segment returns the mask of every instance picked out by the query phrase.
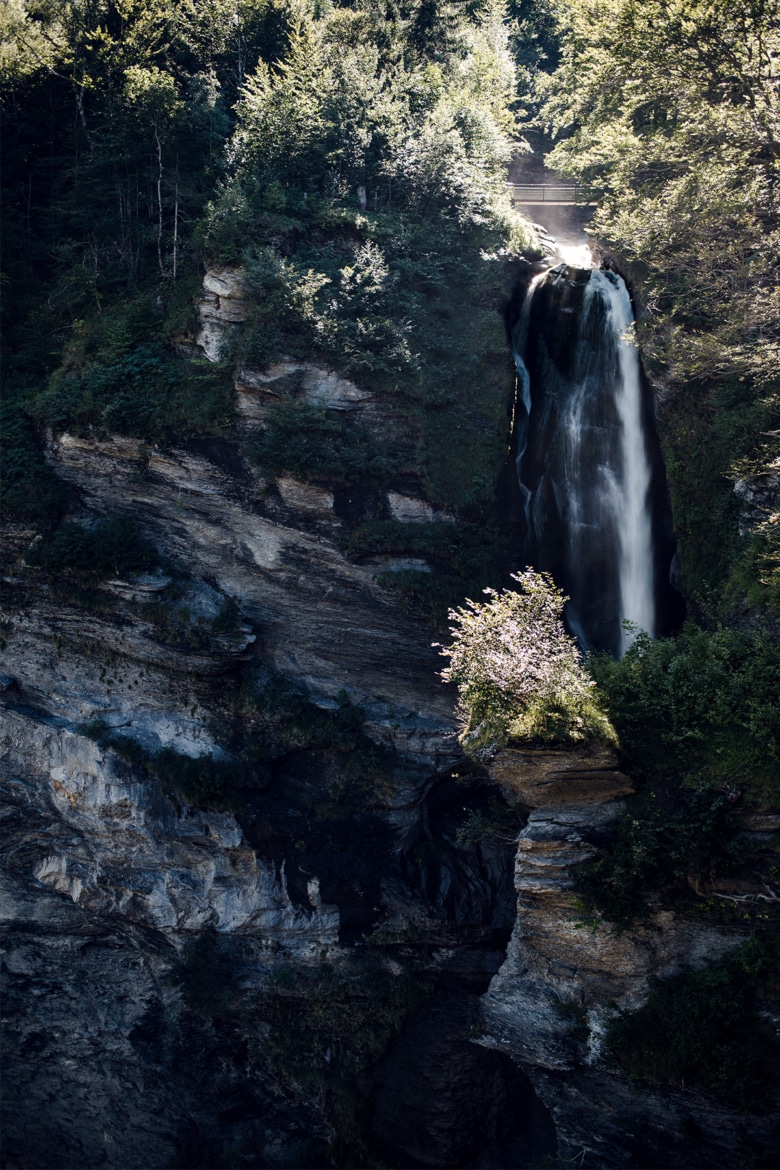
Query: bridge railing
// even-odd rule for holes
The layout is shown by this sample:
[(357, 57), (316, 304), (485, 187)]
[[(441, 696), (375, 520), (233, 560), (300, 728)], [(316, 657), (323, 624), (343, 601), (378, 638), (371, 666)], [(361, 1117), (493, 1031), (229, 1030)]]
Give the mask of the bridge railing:
[(589, 205), (595, 202), (593, 191), (577, 184), (564, 186), (556, 186), (544, 184), (507, 184), (514, 203), (527, 205), (548, 204)]

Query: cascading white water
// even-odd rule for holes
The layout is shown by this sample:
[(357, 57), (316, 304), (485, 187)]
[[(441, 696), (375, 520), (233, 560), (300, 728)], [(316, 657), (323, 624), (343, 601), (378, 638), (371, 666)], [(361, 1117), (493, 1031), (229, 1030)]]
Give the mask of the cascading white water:
[(619, 511), (621, 622), (621, 657), (633, 642), (635, 634), (623, 628), (624, 621), (651, 635), (655, 634), (655, 605), (653, 593), (653, 560), (651, 516), (649, 502), (651, 473), (643, 430), (641, 404), (641, 372), (635, 332), (633, 311), (628, 291), (622, 277), (610, 281), (603, 272), (594, 272), (591, 281), (608, 303), (608, 322), (617, 341), (620, 373), (620, 378), (615, 390), (615, 399), (621, 423), (622, 475), (617, 501)]
[[(630, 298), (623, 280), (612, 272), (559, 267), (537, 276), (530, 284), (513, 337), (518, 379), (517, 471), (527, 519), (527, 561), (552, 572), (572, 598), (567, 608), (568, 622), (583, 646), (605, 647), (621, 657), (637, 635), (622, 628), (625, 621), (653, 636), (656, 631), (651, 471), (643, 420), (641, 371)], [(539, 315), (532, 308), (540, 289), (552, 307), (541, 305)]]

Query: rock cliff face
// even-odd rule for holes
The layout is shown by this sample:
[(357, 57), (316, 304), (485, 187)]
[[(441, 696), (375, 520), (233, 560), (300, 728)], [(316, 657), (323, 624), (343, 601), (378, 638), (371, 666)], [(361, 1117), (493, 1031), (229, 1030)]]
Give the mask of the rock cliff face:
[[(375, 1136), (369, 1124), (374, 1103), (385, 1120), (396, 1089), (370, 1070), (419, 1003), (391, 990), (419, 980), (423, 1001), (446, 982), (471, 1020), (511, 926), (511, 851), (506, 845), (458, 846), (455, 836), (465, 796), (449, 775), (458, 754), (452, 735), (451, 699), (437, 681), (429, 628), (404, 615), (373, 579), (377, 569), (347, 562), (331, 537), (339, 522), (307, 486), (288, 481), (268, 495), (241, 466), (235, 448), (144, 453), (123, 439), (89, 442), (64, 436), (51, 444), (51, 460), (91, 510), (129, 507), (179, 576), (173, 626), (161, 627), (154, 600), (170, 589), (167, 571), (88, 589), (44, 579), (22, 561), (4, 581), (2, 730), (5, 827), (3, 838), (6, 1010), (9, 1020), (5, 1140), (10, 1165), (156, 1167), (221, 1164), (230, 1148), (246, 1148), (246, 1165), (328, 1165), (339, 1134), (334, 1091), (299, 1081), (285, 1036), (312, 1001), (326, 1037), (313, 1058), (315, 1077), (338, 1084), (342, 1058), (361, 1073), (352, 1093), (370, 1128), (363, 1142), (401, 1157), (381, 1122)], [(382, 753), (368, 792), (358, 757), (344, 781), (344, 750), (294, 744), (239, 792), (235, 812), (190, 807), (145, 764), (162, 750), (231, 763), (234, 751), (226, 734), (242, 685), (272, 667), (305, 688), (312, 711), (335, 712), (343, 691), (366, 713), (360, 742)], [(487, 1070), (533, 1103), (531, 1085), (505, 1058), (475, 1057), (455, 1098)], [(288, 983), (327, 972), (360, 1024), (348, 1023), (330, 1002)], [(466, 1139), (466, 1120), (452, 1128), (431, 1165), (444, 1165)], [(240, 611), (226, 630), (213, 622), (228, 597)], [(443, 1044), (466, 1044), (456, 1017)], [(110, 747), (110, 737), (138, 746), (140, 756)], [(393, 996), (380, 1043), (372, 1031)], [(429, 1067), (428, 1099), (436, 1096), (437, 1070)], [(192, 950), (212, 938), (216, 958)], [(342, 1053), (353, 1030), (359, 1053)], [(23, 548), (24, 533), (9, 534)]]
[[(451, 729), (451, 702), (435, 678), (436, 655), (426, 627), (398, 613), (397, 606), (375, 582), (376, 569), (351, 563), (341, 554), (333, 538), (341, 525), (322, 491), (284, 477), (279, 488), (256, 481), (235, 447), (225, 441), (205, 440), (187, 450), (146, 451), (141, 444), (120, 438), (91, 443), (65, 434), (51, 445), (51, 460), (62, 477), (80, 488), (86, 503), (96, 508), (130, 508), (161, 552), (196, 577), (212, 581), (225, 596), (239, 599), (243, 620), (257, 633), (258, 651), (278, 669), (300, 681), (313, 695), (332, 698), (342, 689), (369, 708), (393, 739), (433, 736), (432, 754), (453, 752), (442, 746), (442, 736)], [(198, 670), (196, 663), (183, 669)]]
[[(265, 1166), (334, 1164), (346, 1140), (351, 1157), (423, 1160), (437, 1166), (494, 1151), (483, 1165), (501, 1164), (500, 1149), (551, 1150), (549, 1118), (532, 1141), (517, 1123), (485, 1124), (486, 1085), (546, 1117), (526, 1077), (507, 1058), (469, 1044), (479, 996), (500, 963), (512, 922), (511, 845), (458, 843), (464, 809), (484, 806), (488, 789), (464, 789), (451, 775), (463, 762), (453, 736), (452, 697), (438, 680), (434, 633), (377, 584), (379, 572), (430, 568), (424, 558), (378, 557), (349, 560), (340, 539), (350, 505), (338, 486), (263, 478), (244, 461), (239, 440), (205, 439), (167, 450), (118, 436), (51, 435), (47, 458), (61, 478), (76, 489), (82, 517), (129, 512), (161, 558), (157, 571), (96, 582), (40, 572), (23, 558), (32, 536), (19, 527), (6, 532), (10, 569), (3, 578), (2, 674), (4, 1000), (8, 1022), (4, 1138), (8, 1165), (150, 1167), (232, 1165)], [(242, 370), (237, 385), (239, 435), (264, 425), (266, 405), (283, 394), (355, 416), (379, 435), (398, 425), (392, 407), (325, 369), (289, 360), (263, 371)], [(209, 758), (240, 777), (239, 787), (220, 809), (192, 806), (154, 765), (167, 751), (175, 761)], [(211, 359), (244, 315), (240, 274), (220, 272), (205, 280), (198, 342)], [(398, 1086), (409, 1058), (392, 1054), (410, 1019), (437, 1036), (437, 1047), (415, 1067), (418, 1087), (406, 1132), (393, 1133)], [(292, 721), (284, 745), (268, 751), (255, 727), (235, 739), (248, 692), (264, 679), (277, 719)], [(387, 519), (410, 524), (453, 519), (400, 485), (372, 505)], [(346, 702), (363, 714), (351, 748), (330, 732)], [(412, 1132), (426, 1131), (434, 1100), (444, 1119), (423, 1149)], [(442, 1054), (458, 1051), (463, 1072), (447, 1068)], [(239, 753), (258, 744), (248, 770)]]
[[(6, 1040), (4, 1140), (8, 1167), (246, 1167), (358, 1165), (524, 1167), (549, 1159), (586, 1166), (737, 1166), (743, 1149), (771, 1149), (770, 1120), (744, 1123), (689, 1096), (633, 1090), (599, 1063), (600, 1038), (610, 1005), (634, 1006), (647, 994), (646, 976), (724, 952), (735, 940), (658, 912), (643, 929), (619, 938), (581, 923), (572, 904), (568, 866), (591, 855), (632, 787), (611, 751), (502, 751), (484, 772), (465, 761), (455, 741), (451, 693), (438, 681), (432, 629), (405, 611), (376, 579), (382, 571), (431, 570), (424, 557), (348, 557), (342, 537), (356, 510), (340, 486), (263, 477), (244, 459), (239, 437), (264, 426), (269, 402), (291, 396), (350, 416), (376, 435), (405, 441), (394, 405), (311, 363), (284, 360), (264, 371), (242, 370), (237, 383), (238, 439), (201, 439), (167, 450), (117, 436), (50, 436), (48, 461), (75, 490), (84, 516), (129, 511), (161, 557), (157, 571), (90, 584), (42, 573), (23, 559), (32, 534), (9, 529), (0, 657), (3, 812), (2, 857)], [(220, 269), (205, 279), (197, 342), (210, 359), (247, 314), (240, 273)], [(230, 798), (189, 803), (158, 762), (205, 757), (239, 777)], [(399, 483), (371, 505), (382, 518), (412, 525), (454, 518)], [(468, 842), (461, 831), (469, 814), (488, 815), (497, 800), (512, 812), (520, 838)], [(284, 743), (262, 739), (272, 719), (287, 720)], [(261, 683), (273, 711), (246, 705)]]
[(482, 1000), (482, 1043), (513, 1056), (529, 1074), (541, 1100), (547, 1105), (556, 1124), (559, 1158), (585, 1166), (737, 1166), (743, 1158), (763, 1166), (777, 1138), (778, 1115), (748, 1119), (691, 1093), (632, 1086), (604, 1064), (602, 1046), (606, 1021), (615, 1011), (637, 1009), (648, 999), (648, 976), (664, 977), (723, 955), (743, 940), (736, 932), (716, 929), (659, 909), (629, 932), (617, 934), (605, 923), (587, 922), (573, 895), (570, 866), (594, 857), (633, 787), (610, 751), (545, 752), (541, 751), (501, 751), (489, 769), (510, 797), (515, 794), (532, 809), (519, 836), (515, 867), (517, 916), (505, 960)]

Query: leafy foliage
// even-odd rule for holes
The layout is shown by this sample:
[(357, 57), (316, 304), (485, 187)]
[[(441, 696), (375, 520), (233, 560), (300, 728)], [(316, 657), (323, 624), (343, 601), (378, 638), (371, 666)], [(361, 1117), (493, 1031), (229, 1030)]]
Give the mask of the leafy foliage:
[(346, 423), (336, 412), (303, 403), (285, 401), (269, 411), (267, 427), (262, 435), (249, 441), (248, 450), (264, 472), (274, 474), (288, 473), (305, 481), (321, 479), (331, 483), (356, 484), (360, 483), (381, 484), (390, 477), (392, 466), (370, 434), (357, 430), (349, 419)]
[(67, 509), (73, 493), (47, 466), (30, 419), (13, 398), (6, 397), (0, 405), (0, 429), (2, 433), (3, 459), (3, 472), (0, 484), (0, 504), (3, 513), (12, 519), (47, 529), (57, 524)]
[(759, 992), (766, 988), (766, 978), (772, 974), (773, 958), (770, 947), (753, 939), (726, 960), (664, 980), (652, 979), (649, 1001), (636, 1012), (621, 1013), (608, 1025), (607, 1049), (628, 1076), (657, 1084), (669, 1084), (713, 1093), (730, 1107), (760, 1113), (777, 1081), (778, 1051), (772, 1029), (758, 1016)]
[(405, 301), (410, 309), (412, 301), (397, 290), (399, 272), (391, 272), (382, 249), (371, 239), (349, 249), (331, 248), (320, 254), (303, 248), (301, 256), (284, 257), (269, 245), (245, 256), (244, 267), (248, 288), (256, 302), (241, 345), (244, 358), (260, 364), (285, 351), (319, 350), (349, 375), (403, 371), (417, 366), (417, 357), (410, 352), (407, 337), (413, 326), (403, 315)]
[[(361, 185), (376, 196), (376, 206), (395, 203), (430, 216), (443, 212), (465, 224), (480, 219), (503, 194), (501, 167), (510, 154), (514, 71), (499, 7), (487, 4), (470, 19), (458, 21), (457, 38), (432, 61), (427, 48), (415, 44), (415, 28), (402, 31), (376, 10), (334, 10), (319, 21), (304, 21), (292, 29), (286, 58), (272, 69), (261, 63), (247, 82), (238, 109), (238, 126), (230, 148), (230, 174), (220, 204), (267, 199), (268, 184), (277, 184), (294, 193), (322, 196)], [(281, 202), (277, 185), (274, 203)]]
[(151, 622), (154, 627), (156, 640), (163, 644), (189, 650), (213, 650), (220, 635), (233, 632), (240, 621), (240, 612), (234, 599), (216, 594), (211, 597), (199, 595), (199, 591), (188, 587), (185, 579), (174, 579), (151, 600), (134, 604), (135, 610), (142, 619)]
[(572, 874), (574, 888), (587, 912), (599, 911), (619, 932), (630, 929), (633, 922), (647, 914), (646, 896), (650, 892), (687, 892), (687, 887), (699, 885), (702, 880), (739, 871), (746, 850), (735, 838), (738, 825), (727, 796), (709, 791), (691, 792), (672, 787), (655, 786), (643, 794), (620, 820), (615, 835), (601, 850), (598, 857), (575, 868)]
[[(643, 787), (598, 857), (575, 870), (575, 887), (589, 910), (597, 910), (620, 929), (627, 929), (635, 917), (645, 913), (647, 895), (659, 892), (676, 899), (716, 878), (738, 872), (747, 861), (747, 846), (738, 839), (737, 799), (749, 800), (765, 809), (778, 806), (778, 751), (780, 744), (780, 649), (770, 637), (723, 629), (710, 632), (689, 625), (677, 638), (654, 641), (641, 634), (620, 663), (606, 656), (595, 656), (588, 662), (608, 714), (618, 733), (629, 767), (644, 779)], [(753, 858), (753, 869), (763, 863)]]
[(757, 798), (774, 804), (780, 796), (777, 785), (780, 772), (780, 649), (770, 636), (724, 629), (709, 632), (689, 625), (679, 637), (654, 641), (641, 634), (620, 663), (601, 655), (591, 660), (590, 667), (627, 755), (651, 778), (719, 787), (727, 783), (734, 789), (748, 789)]
[(139, 742), (112, 729), (100, 718), (85, 725), (82, 732), (106, 748), (111, 748), (132, 765), (143, 768), (160, 780), (164, 790), (192, 806), (240, 811), (246, 791), (267, 784), (275, 762), (302, 750), (326, 753), (338, 763), (328, 782), (336, 805), (382, 799), (382, 785), (392, 764), (392, 752), (375, 742), (364, 732), (365, 713), (342, 692), (333, 708), (324, 709), (313, 704), (292, 682), (270, 671), (263, 678), (241, 687), (232, 710), (228, 740), (237, 759), (223, 759), (212, 755), (188, 756), (170, 747), (148, 752)]
[(145, 439), (183, 438), (194, 433), (213, 431), (233, 421), (232, 384), (224, 371), (203, 360), (192, 360), (178, 355), (165, 340), (165, 326), (150, 297), (142, 296), (129, 301), (109, 319), (92, 317), (75, 325), (61, 365), (52, 373), (45, 388), (26, 395), (28, 411), (54, 429), (86, 429), (92, 426)]
[[(531, 227), (512, 211), (506, 199), (503, 168), (513, 126), (513, 68), (499, 5), (431, 6), (441, 11), (431, 26), (450, 31), (422, 36), (412, 5), (393, 10), (367, 3), (330, 8), (291, 31), (289, 51), (277, 66), (261, 65), (246, 84), (226, 158), (226, 175), (206, 217), (205, 246), (210, 257), (243, 265), (252, 306), (236, 352), (241, 362), (257, 368), (284, 354), (317, 360), (391, 400), (405, 416), (410, 444), (385, 452), (391, 464), (412, 463), (432, 500), (457, 508), (487, 508), (504, 454), (510, 372), (495, 293), (507, 252), (535, 245)], [(474, 469), (464, 478), (464, 462)]]
[[(536, 244), (532, 228), (511, 209), (504, 187), (504, 168), (515, 132), (516, 79), (506, 12), (498, 0), (311, 3), (277, 0), (129, 3), (102, 0), (39, 4), (17, 0), (4, 14), (6, 167), (4, 201), (9, 277), (17, 292), (7, 305), (7, 368), (33, 418), (56, 429), (119, 431), (158, 443), (231, 424), (232, 364), (261, 367), (285, 353), (323, 362), (395, 401), (409, 438), (384, 454), (392, 465), (411, 464), (434, 503), (485, 513), (505, 451), (511, 370), (498, 311), (505, 257)], [(192, 302), (206, 260), (241, 263), (249, 292), (249, 317), (220, 369), (185, 357), (181, 343), (193, 334)], [(327, 471), (345, 481), (333, 457)], [(521, 3), (517, 17), (534, 20)]]
[(235, 810), (241, 806), (241, 786), (247, 778), (245, 769), (240, 765), (205, 754), (197, 757), (188, 756), (170, 747), (163, 748), (156, 752), (149, 752), (133, 738), (116, 733), (101, 718), (84, 725), (83, 732), (104, 748), (110, 748), (128, 763), (145, 769), (158, 778), (167, 794), (177, 794), (186, 804), (215, 809)]
[(456, 843), (460, 846), (481, 843), (486, 840), (496, 839), (513, 844), (518, 836), (521, 821), (517, 811), (508, 806), (505, 801), (496, 796), (489, 796), (486, 809), (476, 809), (471, 811), (456, 834)]
[(416, 612), (426, 613), (436, 625), (446, 629), (448, 610), (469, 593), (479, 590), (488, 581), (498, 581), (504, 576), (511, 554), (506, 539), (497, 528), (466, 521), (457, 522), (438, 521), (422, 524), (412, 524), (389, 520), (381, 520), (361, 524), (346, 537), (345, 546), (349, 554), (354, 557), (382, 554), (425, 558), (432, 568), (432, 572), (410, 569), (379, 573), (377, 579), (383, 587), (399, 595), (402, 601)]
[(577, 742), (592, 738), (614, 740), (614, 731), (594, 696), (594, 684), (585, 670), (575, 640), (566, 633), (561, 619), (565, 598), (549, 576), (528, 569), (512, 576), (521, 588), (517, 591), (484, 590), (491, 600), (480, 604), (472, 601), (450, 613), (452, 644), (440, 650), (451, 662), (441, 673), (442, 680), (458, 684), (462, 744), (471, 751), (492, 743), (504, 743), (508, 739)]
[(352, 803), (363, 805), (382, 799), (393, 757), (390, 750), (371, 739), (364, 730), (365, 715), (362, 709), (351, 702), (345, 691), (340, 693), (334, 706), (325, 708), (315, 705), (294, 683), (275, 672), (266, 672), (263, 676), (241, 688), (236, 704), (236, 718), (238, 726), (241, 758), (261, 777), (269, 773), (275, 761), (296, 752), (305, 750), (326, 753), (332, 765), (328, 787), (333, 803), (330, 813), (341, 814)]
[(235, 809), (240, 802), (238, 790), (242, 777), (242, 770), (232, 763), (206, 755), (191, 758), (170, 748), (164, 748), (151, 758), (148, 765), (161, 782), (164, 789), (176, 792), (187, 804), (202, 807)]
[(153, 569), (158, 565), (159, 558), (155, 548), (139, 533), (135, 521), (128, 515), (113, 512), (97, 520), (91, 526), (71, 521), (64, 522), (52, 534), (33, 545), (26, 559), (52, 573), (70, 571), (80, 575), (99, 579), (112, 575), (121, 576)]

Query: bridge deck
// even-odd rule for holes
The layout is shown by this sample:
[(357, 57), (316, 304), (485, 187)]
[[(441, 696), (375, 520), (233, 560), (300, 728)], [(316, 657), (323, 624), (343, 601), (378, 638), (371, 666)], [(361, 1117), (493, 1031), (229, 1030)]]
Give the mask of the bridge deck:
[(525, 206), (556, 205), (594, 206), (596, 202), (593, 198), (592, 192), (577, 185), (565, 186), (557, 186), (534, 184), (521, 185), (517, 184), (507, 184), (510, 190), (513, 203)]

